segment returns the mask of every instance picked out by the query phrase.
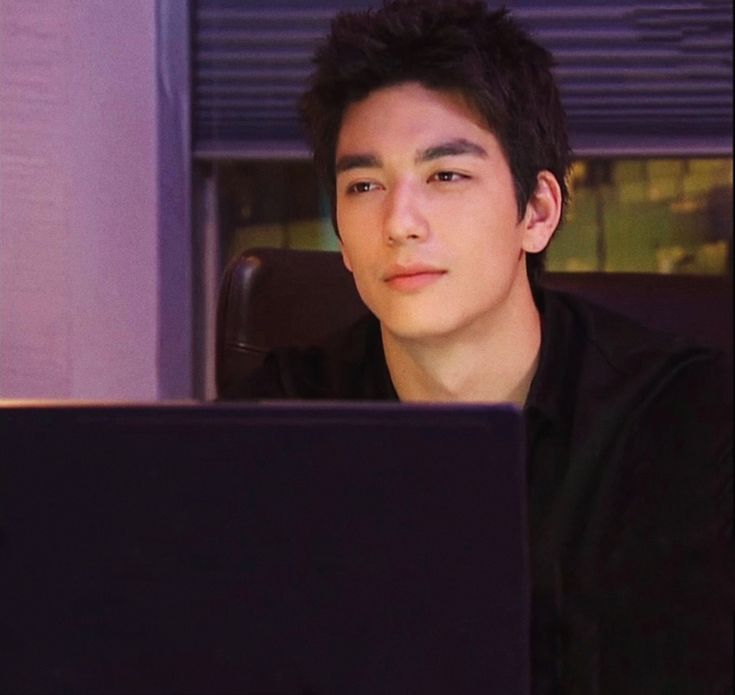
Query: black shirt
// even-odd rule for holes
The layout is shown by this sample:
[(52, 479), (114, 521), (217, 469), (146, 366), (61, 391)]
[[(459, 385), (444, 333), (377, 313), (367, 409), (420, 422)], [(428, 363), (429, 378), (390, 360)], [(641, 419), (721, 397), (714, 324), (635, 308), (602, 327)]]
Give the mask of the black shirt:
[[(534, 693), (617, 694), (732, 693), (733, 554), (732, 549), (732, 389), (729, 361), (724, 355), (642, 327), (622, 317), (562, 293), (540, 291), (536, 300), (543, 320), (540, 361), (524, 409), (527, 433), (530, 543), (532, 567), (532, 662)], [(319, 348), (276, 350), (239, 391), (240, 397), (371, 400), (397, 398), (385, 362), (377, 319), (368, 317)]]

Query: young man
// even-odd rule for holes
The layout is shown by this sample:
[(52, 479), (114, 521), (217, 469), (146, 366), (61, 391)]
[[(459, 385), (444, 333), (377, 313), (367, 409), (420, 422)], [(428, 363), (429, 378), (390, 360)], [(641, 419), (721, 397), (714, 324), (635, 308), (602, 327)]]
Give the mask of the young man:
[(649, 331), (571, 297), (542, 290), (537, 283), (545, 249), (560, 222), (567, 196), (565, 180), (570, 158), (564, 114), (551, 72), (552, 59), (503, 12), (488, 12), (483, 2), (398, 0), (377, 11), (339, 15), (316, 57), (316, 72), (301, 105), (313, 141), (316, 165), (329, 193), (343, 257), (367, 306), (375, 314), (319, 349), (277, 351), (237, 396), (420, 401), (511, 401), (523, 407), (527, 422), (530, 541), (533, 577), (532, 642), (534, 693), (722, 693), (731, 691), (732, 570), (731, 539), (731, 388), (725, 361), (706, 350)]

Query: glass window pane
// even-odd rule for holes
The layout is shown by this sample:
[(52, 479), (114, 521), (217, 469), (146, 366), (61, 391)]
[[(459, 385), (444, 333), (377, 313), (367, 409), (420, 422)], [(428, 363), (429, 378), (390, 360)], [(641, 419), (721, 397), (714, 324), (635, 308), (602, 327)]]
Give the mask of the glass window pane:
[(678, 159), (584, 160), (575, 163), (570, 179), (572, 199), (565, 223), (549, 248), (547, 268), (558, 271), (599, 270), (614, 272), (638, 272), (724, 274), (730, 273), (733, 222), (732, 209), (732, 159)]

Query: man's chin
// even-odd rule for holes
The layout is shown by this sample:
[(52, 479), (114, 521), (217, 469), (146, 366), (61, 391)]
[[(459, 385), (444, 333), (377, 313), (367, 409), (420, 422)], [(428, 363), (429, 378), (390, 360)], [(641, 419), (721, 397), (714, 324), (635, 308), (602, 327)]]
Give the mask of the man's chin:
[(387, 317), (384, 321), (380, 316), (381, 329), (384, 339), (388, 338), (406, 344), (412, 343), (418, 345), (424, 344), (428, 345), (441, 343), (451, 338), (453, 331), (446, 321), (439, 321), (436, 316), (424, 318), (413, 316), (400, 319), (393, 317)]

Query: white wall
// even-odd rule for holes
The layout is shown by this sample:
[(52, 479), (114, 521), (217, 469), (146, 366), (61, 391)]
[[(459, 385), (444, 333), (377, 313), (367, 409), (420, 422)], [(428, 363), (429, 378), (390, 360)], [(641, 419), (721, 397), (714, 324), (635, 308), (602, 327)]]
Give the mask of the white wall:
[(151, 0), (2, 0), (0, 7), (0, 398), (43, 398), (149, 400), (161, 396), (157, 368), (158, 314), (158, 201), (156, 95), (156, 32), (155, 3)]

